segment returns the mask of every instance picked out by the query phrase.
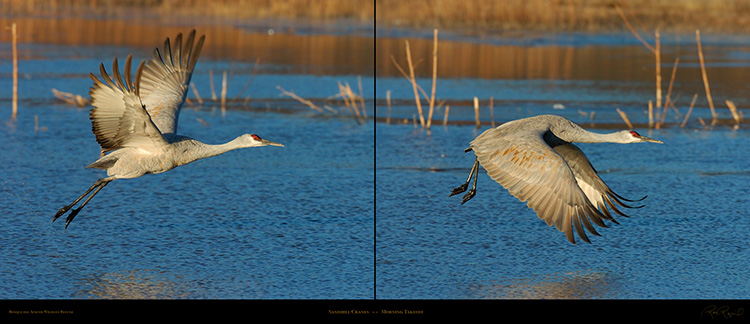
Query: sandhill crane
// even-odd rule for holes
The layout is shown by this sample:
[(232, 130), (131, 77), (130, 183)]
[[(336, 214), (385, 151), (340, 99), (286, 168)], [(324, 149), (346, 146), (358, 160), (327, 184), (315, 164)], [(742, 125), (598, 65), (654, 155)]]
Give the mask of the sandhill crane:
[(161, 173), (197, 160), (218, 155), (236, 149), (271, 145), (280, 147), (285, 145), (263, 139), (254, 134), (244, 134), (225, 144), (213, 145), (203, 143), (189, 137), (176, 134), (179, 113), (184, 102), (191, 77), (206, 36), (201, 36), (194, 47), (195, 29), (187, 37), (183, 46), (181, 33), (176, 36), (174, 47), (170, 46), (170, 39), (166, 38), (161, 52), (158, 47), (153, 52), (153, 56), (147, 63), (141, 62), (136, 71), (135, 80), (131, 78), (131, 54), (127, 58), (124, 71), (125, 79), (123, 83), (116, 57), (113, 62), (114, 81), (100, 63), (100, 71), (103, 81), (91, 73), (94, 82), (90, 92), (92, 107), (90, 114), (92, 130), (101, 148), (101, 157), (86, 167), (106, 170), (108, 176), (98, 180), (71, 204), (63, 207), (54, 215), (53, 222), (93, 191), (91, 195), (77, 208), (71, 211), (66, 220), (65, 229), (85, 205), (108, 183), (117, 179), (136, 178), (146, 174)]
[(633, 202), (643, 200), (628, 200), (616, 194), (604, 183), (582, 151), (572, 143), (638, 143), (642, 142), (663, 143), (658, 140), (643, 136), (634, 131), (626, 130), (608, 134), (600, 134), (587, 131), (566, 118), (553, 115), (542, 115), (508, 122), (484, 132), (474, 139), (465, 152), (474, 151), (476, 158), (466, 183), (452, 190), (451, 196), (466, 191), (473, 176), (473, 187), (463, 196), (462, 205), (475, 196), (479, 164), (485, 169), (489, 176), (522, 202), (527, 200), (527, 206), (536, 211), (538, 217), (565, 234), (570, 243), (574, 243), (573, 226), (581, 239), (590, 243), (583, 226), (594, 235), (599, 235), (590, 222), (606, 228), (603, 219), (617, 223), (608, 210), (607, 206), (619, 215), (627, 216), (617, 209), (615, 204), (630, 208), (641, 208), (627, 205), (622, 200)]

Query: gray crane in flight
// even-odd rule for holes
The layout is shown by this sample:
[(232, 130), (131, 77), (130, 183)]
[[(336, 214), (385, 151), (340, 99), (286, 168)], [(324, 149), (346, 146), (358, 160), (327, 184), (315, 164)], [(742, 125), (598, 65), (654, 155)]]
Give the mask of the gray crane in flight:
[(108, 176), (98, 180), (72, 203), (63, 207), (54, 215), (53, 222), (68, 211), (90, 193), (89, 197), (77, 208), (72, 210), (66, 219), (65, 229), (85, 205), (107, 184), (117, 179), (136, 178), (146, 174), (161, 173), (197, 160), (218, 155), (236, 149), (271, 145), (284, 147), (284, 145), (264, 139), (254, 134), (244, 134), (227, 143), (218, 145), (206, 144), (186, 136), (176, 134), (179, 113), (184, 102), (191, 77), (205, 39), (205, 34), (195, 42), (195, 29), (183, 41), (181, 33), (176, 36), (174, 47), (170, 46), (170, 39), (166, 38), (161, 52), (158, 47), (153, 52), (153, 56), (148, 62), (142, 61), (136, 71), (135, 80), (131, 75), (132, 54), (127, 57), (124, 69), (124, 82), (119, 71), (117, 57), (113, 62), (114, 79), (110, 77), (101, 63), (100, 68), (101, 80), (91, 73), (94, 82), (90, 92), (92, 107), (90, 114), (93, 132), (101, 148), (101, 157), (86, 167), (106, 170)]
[(639, 208), (644, 206), (630, 206), (622, 201), (634, 202), (642, 200), (628, 200), (614, 193), (602, 180), (583, 152), (571, 142), (588, 143), (640, 143), (644, 142), (663, 143), (658, 140), (641, 135), (634, 131), (627, 130), (606, 134), (594, 133), (586, 130), (564, 117), (552, 115), (541, 115), (508, 122), (484, 132), (474, 139), (465, 152), (473, 151), (476, 157), (468, 178), (464, 184), (454, 189), (449, 196), (465, 192), (474, 176), (472, 188), (463, 196), (462, 205), (475, 196), (479, 164), (485, 169), (490, 177), (535, 211), (538, 217), (565, 234), (570, 243), (575, 243), (573, 227), (583, 241), (591, 243), (583, 227), (593, 234), (599, 236), (591, 222), (601, 227), (607, 227), (603, 220), (617, 222), (607, 208), (622, 216), (628, 216), (617, 209), (616, 205), (631, 208)]

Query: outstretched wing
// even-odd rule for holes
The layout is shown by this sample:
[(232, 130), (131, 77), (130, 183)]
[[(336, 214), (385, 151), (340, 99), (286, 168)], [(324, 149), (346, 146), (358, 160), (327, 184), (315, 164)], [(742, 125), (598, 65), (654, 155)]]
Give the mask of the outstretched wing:
[(142, 101), (155, 124), (163, 134), (176, 133), (179, 114), (185, 98), (193, 71), (196, 64), (206, 36), (202, 35), (194, 46), (195, 30), (192, 30), (182, 46), (182, 33), (176, 35), (174, 49), (170, 44), (169, 37), (165, 40), (162, 52), (156, 47), (153, 53), (153, 58), (147, 62), (142, 74), (140, 84), (140, 95)]
[(521, 201), (526, 201), (528, 206), (537, 212), (538, 217), (565, 234), (570, 242), (575, 243), (573, 226), (581, 239), (590, 242), (583, 227), (593, 234), (598, 235), (592, 223), (606, 227), (602, 219), (613, 220), (610, 215), (601, 213), (591, 202), (579, 186), (573, 171), (562, 155), (545, 142), (544, 135), (548, 130), (544, 129), (525, 130), (518, 128), (508, 131), (501, 128), (495, 128), (487, 131), (472, 141), (471, 148), (475, 153), (478, 160), (491, 178), (500, 184)]
[(135, 77), (135, 83), (131, 78), (131, 66), (132, 56), (128, 56), (125, 65), (125, 79), (124, 83), (119, 71), (117, 57), (113, 62), (114, 81), (107, 73), (103, 64), (100, 64), (100, 71), (103, 81), (98, 79), (92, 72), (91, 77), (95, 84), (89, 89), (93, 107), (89, 114), (92, 124), (92, 129), (97, 141), (101, 145), (102, 154), (125, 147), (136, 147), (146, 150), (155, 150), (168, 144), (152, 121), (139, 98), (139, 81), (141, 77), (144, 64), (142, 61), (138, 68)]

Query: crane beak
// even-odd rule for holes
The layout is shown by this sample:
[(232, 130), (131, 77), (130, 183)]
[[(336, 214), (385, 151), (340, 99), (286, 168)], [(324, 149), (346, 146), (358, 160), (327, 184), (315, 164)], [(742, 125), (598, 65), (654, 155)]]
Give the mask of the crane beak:
[(279, 143), (267, 140), (266, 139), (262, 139), (261, 143), (264, 145), (275, 146), (284, 147), (284, 145)]
[(659, 140), (652, 138), (644, 136), (641, 136), (640, 138), (643, 142), (647, 142), (663, 144), (663, 142)]

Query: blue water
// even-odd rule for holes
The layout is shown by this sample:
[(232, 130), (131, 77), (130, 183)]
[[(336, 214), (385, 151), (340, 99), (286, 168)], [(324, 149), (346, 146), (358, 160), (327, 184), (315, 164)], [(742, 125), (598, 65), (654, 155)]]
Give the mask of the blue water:
[[(377, 298), (387, 299), (750, 299), (750, 249), (750, 151), (747, 145), (750, 135), (746, 126), (735, 129), (728, 123), (704, 127), (699, 120), (710, 123), (711, 115), (701, 83), (699, 67), (685, 61), (694, 60), (693, 44), (685, 47), (672, 98), (679, 97), (677, 114), (670, 108), (662, 129), (648, 129), (648, 100), (654, 99), (653, 68), (642, 66), (642, 77), (635, 73), (628, 79), (603, 79), (578, 70), (568, 79), (540, 78), (497, 79), (477, 77), (452, 78), (438, 75), (436, 96), (439, 104), (435, 111), (431, 131), (421, 130), (411, 86), (402, 76), (377, 78), (377, 97), (384, 98), (390, 90), (391, 108), (382, 99), (377, 111), (380, 118), (390, 117), (390, 124), (379, 123), (376, 128), (376, 184)], [(474, 159), (473, 153), (463, 153), (469, 142), (492, 124), (542, 114), (560, 114), (598, 133), (627, 128), (616, 109), (625, 112), (640, 133), (662, 140), (665, 144), (579, 144), (607, 184), (617, 193), (633, 200), (647, 195), (644, 208), (624, 210), (630, 217), (615, 217), (620, 224), (601, 229), (591, 243), (570, 244), (560, 232), (545, 223), (480, 169), (477, 196), (461, 206), (461, 195), (448, 197), (452, 189), (465, 182)], [(716, 72), (729, 61), (735, 70), (750, 67), (747, 57), (735, 54), (747, 52), (747, 43), (712, 47), (708, 66), (717, 114), (722, 119), (732, 118), (723, 101), (729, 99), (747, 108), (747, 86), (723, 77)], [(633, 57), (616, 55), (619, 44), (588, 43), (579, 38), (574, 49), (601, 51), (601, 61), (590, 61), (591, 70), (621, 71)], [(680, 127), (694, 92), (700, 95), (685, 127)], [(473, 97), (479, 98), (481, 127), (474, 128)], [(672, 63), (663, 65), (665, 97)], [(418, 83), (429, 92), (431, 85), (429, 76), (419, 76)], [(445, 106), (450, 105), (448, 124), (443, 126)], [(722, 43), (707, 36), (706, 43)], [(552, 41), (541, 46), (557, 46)]]
[(448, 197), (450, 190), (464, 182), (473, 161), (473, 155), (462, 151), (477, 134), (473, 127), (437, 127), (428, 135), (410, 126), (378, 125), (376, 185), (378, 298), (471, 299), (503, 299), (508, 298), (687, 299), (746, 298), (750, 295), (747, 269), (750, 223), (748, 219), (750, 166), (746, 131), (718, 130), (711, 131), (674, 129), (654, 131), (651, 135), (664, 141), (665, 145), (580, 144), (583, 150), (613, 190), (626, 197), (637, 198), (647, 195), (644, 208), (627, 211), (629, 218), (617, 217), (620, 224), (598, 231), (603, 236), (592, 238), (592, 243), (570, 244), (561, 233), (537, 218), (535, 214), (481, 171), (477, 196), (462, 206), (460, 196)]
[[(90, 82), (87, 75), (99, 62), (133, 49), (105, 47), (95, 55), (55, 46), (33, 45), (39, 53), (60, 53), (22, 62), (19, 120), (9, 122), (9, 107), (0, 113), (0, 204), (6, 213), (0, 218), (2, 299), (580, 299), (746, 299), (750, 297), (748, 196), (750, 175), (747, 126), (735, 130), (724, 124), (705, 129), (696, 120), (711, 116), (702, 102), (685, 128), (676, 126), (682, 119), (670, 114), (668, 128), (640, 132), (664, 141), (664, 145), (648, 144), (629, 145), (599, 144), (580, 145), (604, 179), (617, 193), (633, 199), (648, 195), (643, 209), (629, 210), (630, 218), (618, 217), (619, 224), (599, 231), (603, 236), (573, 245), (480, 171), (478, 195), (465, 205), (448, 193), (466, 179), (474, 155), (462, 151), (488, 124), (544, 113), (561, 114), (587, 127), (593, 111), (597, 125), (623, 124), (614, 108), (622, 108), (636, 122), (647, 120), (643, 99), (654, 94), (649, 74), (643, 80), (439, 79), (438, 96), (451, 104), (451, 121), (473, 121), (473, 109), (465, 103), (477, 95), (482, 101), (482, 128), (437, 122), (429, 133), (413, 125), (412, 93), (402, 78), (377, 78), (354, 75), (310, 75), (277, 72), (284, 66), (265, 66), (239, 103), (224, 112), (215, 104), (187, 105), (180, 118), (180, 132), (209, 143), (222, 143), (248, 131), (287, 145), (240, 150), (180, 167), (168, 173), (112, 182), (80, 213), (66, 231), (62, 222), (50, 223), (53, 215), (105, 173), (84, 168), (100, 154), (85, 110), (54, 100), (51, 88), (85, 95)], [(394, 123), (356, 122), (340, 103), (327, 102), (340, 111), (318, 113), (279, 92), (277, 85), (319, 103), (338, 92), (337, 82), (348, 82), (355, 90), (360, 79), (370, 118), (377, 98), (377, 119), (386, 117), (384, 90), (392, 90)], [(221, 70), (235, 69), (229, 93), (240, 93), (254, 66), (208, 58), (200, 63), (193, 80), (204, 98), (208, 97), (208, 72), (212, 70), (218, 86)], [(743, 107), (747, 101), (740, 87), (717, 86), (717, 98), (729, 97)], [(494, 96), (494, 116), (490, 119), (486, 99)], [(0, 89), (10, 89), (10, 78), (0, 78)], [(681, 93), (682, 113), (691, 93)], [(3, 93), (0, 102), (10, 107), (9, 94)], [(2, 75), (8, 75), (9, 65), (2, 63)], [(440, 107), (434, 119), (443, 119)], [(428, 89), (428, 79), (419, 80)]]
[[(264, 73), (256, 75), (252, 87), (244, 94), (251, 98), (223, 112), (217, 104), (196, 105), (192, 91), (187, 96), (193, 100), (181, 113), (179, 132), (210, 144), (226, 142), (244, 133), (254, 133), (287, 146), (238, 150), (186, 165), (166, 173), (116, 181), (104, 188), (65, 230), (63, 219), (50, 223), (57, 210), (74, 199), (106, 173), (100, 170), (89, 170), (84, 167), (98, 158), (99, 148), (92, 133), (87, 109), (65, 104), (52, 96), (51, 87), (86, 96), (90, 81), (87, 71), (96, 71), (99, 61), (111, 61), (110, 52), (52, 61), (46, 57), (19, 62), (25, 72), (20, 81), (19, 117), (11, 122), (9, 92), (3, 97), (0, 150), (0, 204), (5, 212), (0, 223), (2, 265), (0, 269), (0, 299), (371, 299), (374, 295), (373, 232), (374, 195), (373, 122), (358, 124), (340, 102), (327, 102), (339, 112), (315, 112), (295, 100), (281, 95), (276, 84), (314, 101), (338, 93), (337, 82), (347, 82), (357, 91), (358, 75), (323, 76)], [(213, 68), (218, 90), (221, 83), (221, 68), (230, 64), (207, 58), (192, 78), (205, 100), (209, 96), (208, 71)], [(239, 94), (253, 70), (238, 63), (228, 94)], [(366, 106), (372, 107), (372, 77), (361, 76)], [(2, 78), (3, 88), (10, 89), (10, 78)], [(74, 56), (60, 47), (62, 57)], [(134, 51), (120, 48), (120, 54)]]

